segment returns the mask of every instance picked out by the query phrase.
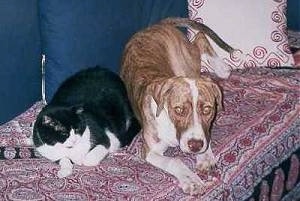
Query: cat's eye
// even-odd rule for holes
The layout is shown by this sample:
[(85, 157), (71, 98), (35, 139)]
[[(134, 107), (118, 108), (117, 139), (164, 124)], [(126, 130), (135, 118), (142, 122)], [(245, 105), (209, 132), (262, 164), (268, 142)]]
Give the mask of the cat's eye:
[(64, 136), (69, 136), (69, 133), (65, 132), (60, 133)]

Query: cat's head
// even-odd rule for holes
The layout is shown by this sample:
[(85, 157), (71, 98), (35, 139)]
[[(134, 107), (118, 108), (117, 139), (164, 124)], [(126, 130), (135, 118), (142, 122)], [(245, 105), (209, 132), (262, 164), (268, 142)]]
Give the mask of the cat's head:
[(80, 117), (80, 113), (82, 112), (82, 108), (74, 107), (49, 107), (40, 113), (35, 124), (35, 129), (39, 136), (41, 142), (53, 145), (58, 142), (63, 143), (70, 137), (72, 128), (76, 134), (82, 134), (86, 127), (85, 123)]

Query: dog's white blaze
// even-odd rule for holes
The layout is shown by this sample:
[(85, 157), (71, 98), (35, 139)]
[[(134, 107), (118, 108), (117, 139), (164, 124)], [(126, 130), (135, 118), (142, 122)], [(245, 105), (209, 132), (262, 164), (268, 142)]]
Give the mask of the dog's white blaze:
[(202, 126), (199, 122), (199, 119), (197, 109), (197, 104), (199, 97), (199, 95), (198, 88), (197, 88), (195, 80), (190, 80), (192, 79), (185, 78), (185, 80), (189, 85), (191, 91), (192, 99), (193, 119), (193, 126), (188, 129), (182, 134), (180, 142), (180, 148), (183, 150), (181, 151), (190, 152), (188, 147), (187, 143), (190, 139), (203, 140), (203, 148), (198, 152), (203, 152), (206, 148), (207, 144), (205, 134)]
[(155, 128), (157, 129), (158, 137), (161, 140), (167, 144), (172, 147), (178, 146), (178, 141), (176, 137), (176, 129), (174, 125), (169, 116), (168, 111), (166, 107), (165, 106), (158, 117), (156, 117), (157, 105), (154, 99), (151, 96), (151, 110), (153, 114), (155, 117)]

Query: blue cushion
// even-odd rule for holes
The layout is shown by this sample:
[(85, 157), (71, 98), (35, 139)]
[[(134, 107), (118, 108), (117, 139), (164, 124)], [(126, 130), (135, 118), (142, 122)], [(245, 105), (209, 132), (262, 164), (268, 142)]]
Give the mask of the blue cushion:
[(40, 88), (41, 79), (40, 72), (40, 66), (41, 50), (39, 29), (37, 0), (11, 0), (7, 1), (0, 1), (0, 124), (4, 123), (13, 118), (24, 111), (41, 97)]
[(127, 1), (121, 0), (107, 1), (91, 0), (87, 1), (77, 0), (68, 1), (54, 0), (45, 0), (40, 2), (40, 6), (43, 47), (43, 51), (46, 56), (46, 96), (48, 101), (52, 98), (53, 94), (61, 83), (66, 78), (83, 68), (99, 65), (108, 68), (114, 72), (118, 72), (122, 52), (126, 43), (135, 32), (148, 25), (168, 16), (183, 16), (187, 17), (187, 2), (180, 0), (133, 0)]
[(287, 18), (288, 28), (295, 31), (300, 31), (300, 1), (298, 0), (288, 0), (287, 3)]

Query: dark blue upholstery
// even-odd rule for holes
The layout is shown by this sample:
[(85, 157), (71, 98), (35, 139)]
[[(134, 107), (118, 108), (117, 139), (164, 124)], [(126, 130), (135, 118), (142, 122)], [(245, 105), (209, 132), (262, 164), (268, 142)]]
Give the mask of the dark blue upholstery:
[(7, 0), (3, 1), (0, 1), (0, 124), (4, 123), (13, 118), (27, 109), (38, 100), (41, 100), (40, 85), (41, 81), (40, 70), (40, 52), (41, 54), (39, 27), (37, 3), (38, 0)]
[(287, 0), (287, 18), (288, 28), (295, 31), (300, 31), (300, 0)]
[[(90, 0), (86, 1), (80, 0), (65, 1), (55, 0), (2, 0), (0, 4), (0, 124), (6, 122), (27, 109), (31, 105), (41, 98), (41, 75), (40, 65), (41, 47), (47, 56), (46, 69), (46, 91), (49, 100), (61, 82), (74, 73), (85, 67), (97, 65), (102, 65), (116, 72), (118, 71), (122, 51), (126, 43), (135, 32), (166, 17), (173, 16), (180, 16), (187, 17), (187, 0), (118, 0), (110, 1)], [(287, 11), (288, 28), (300, 32), (300, 0), (288, 0)], [(40, 31), (43, 37), (41, 42)]]
[(100, 65), (110, 69), (118, 73), (122, 51), (126, 43), (135, 32), (148, 25), (168, 16), (183, 16), (187, 17), (187, 2), (182, 0), (121, 0), (107, 1), (91, 0), (87, 1), (77, 0), (67, 1), (53, 0), (40, 1), (41, 25), (43, 40), (43, 50), (46, 55), (46, 92), (47, 100), (51, 99), (54, 93), (63, 80), (83, 68)]

